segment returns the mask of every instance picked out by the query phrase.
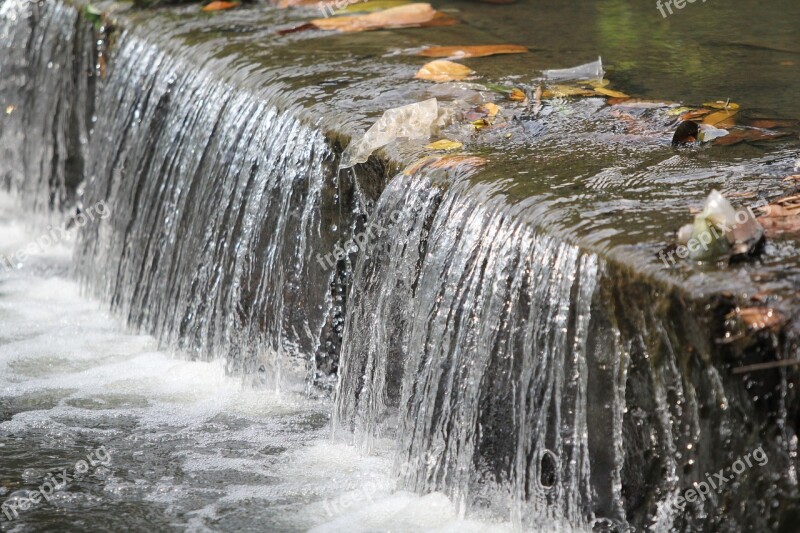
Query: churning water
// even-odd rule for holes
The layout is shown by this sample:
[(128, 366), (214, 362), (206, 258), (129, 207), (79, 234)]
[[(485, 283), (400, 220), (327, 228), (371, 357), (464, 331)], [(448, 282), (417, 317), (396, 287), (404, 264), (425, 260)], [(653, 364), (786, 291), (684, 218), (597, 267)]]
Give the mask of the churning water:
[[(110, 456), (110, 464), (91, 466), (87, 474), (27, 510), (7, 508), (15, 519), (0, 518), (2, 530), (25, 531), (33, 528), (131, 530), (299, 530), (313, 528), (317, 531), (393, 530), (487, 531), (508, 529), (500, 525), (458, 519), (456, 506), (442, 493), (420, 496), (397, 489), (396, 477), (392, 475), (392, 446), (386, 439), (377, 443), (373, 455), (365, 456), (352, 445), (330, 440), (330, 402), (301, 394), (258, 389), (226, 374), (222, 361), (188, 361), (161, 351), (153, 336), (126, 333), (124, 325), (101, 309), (100, 303), (84, 296), (69, 275), (74, 235), (72, 231), (64, 241), (36, 250), (20, 269), (0, 272), (0, 501), (17, 504), (37, 491), (47, 474), (71, 470), (91, 451), (103, 446)], [(0, 197), (0, 255), (10, 255), (39, 238), (42, 232), (6, 195)]]

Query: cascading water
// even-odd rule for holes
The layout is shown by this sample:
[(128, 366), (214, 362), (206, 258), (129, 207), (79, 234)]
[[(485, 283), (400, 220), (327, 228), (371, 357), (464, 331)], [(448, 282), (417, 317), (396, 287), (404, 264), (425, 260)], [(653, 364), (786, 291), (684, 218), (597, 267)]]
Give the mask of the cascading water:
[(207, 358), (212, 353), (227, 353), (232, 370), (278, 376), (282, 365), (316, 352), (328, 306), (326, 299), (330, 276), (312, 257), (326, 231), (322, 226), (324, 160), (331, 157), (323, 137), (291, 116), (261, 102), (251, 94), (236, 91), (146, 43), (126, 34), (121, 40), (110, 82), (98, 98), (91, 161), (83, 202), (87, 207), (104, 201), (115, 213), (106, 223), (95, 224), (82, 234), (76, 267), (82, 278), (135, 326), (152, 332), (169, 344)]
[(376, 212), (376, 224), (388, 224), (389, 213), (400, 211), (399, 223), (391, 227), (387, 237), (392, 247), (382, 256), (361, 258), (353, 281), (358, 288), (351, 303), (345, 335), (337, 403), (337, 422), (345, 425), (352, 419), (362, 442), (389, 429), (386, 421), (399, 417), (400, 467), (409, 486), (419, 491), (448, 490), (466, 506), (480, 489), (494, 485), (510, 493), (521, 507), (515, 507), (516, 521), (528, 527), (564, 520), (575, 527), (588, 525), (590, 501), (587, 413), (586, 339), (597, 272), (597, 258), (579, 253), (577, 247), (533, 233), (521, 220), (526, 206), (519, 206), (513, 213), (503, 212), (491, 200), (463, 202), (463, 186), (442, 193), (426, 180), (401, 174), (390, 184)]

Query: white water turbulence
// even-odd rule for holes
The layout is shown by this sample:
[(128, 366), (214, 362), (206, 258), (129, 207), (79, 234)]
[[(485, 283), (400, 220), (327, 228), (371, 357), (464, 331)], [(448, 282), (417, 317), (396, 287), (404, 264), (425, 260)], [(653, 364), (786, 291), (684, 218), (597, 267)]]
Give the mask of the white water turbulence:
[[(366, 457), (352, 446), (330, 440), (329, 403), (292, 392), (276, 393), (256, 388), (226, 374), (221, 358), (211, 362), (181, 360), (160, 350), (154, 337), (130, 333), (97, 302), (82, 295), (69, 273), (75, 236), (73, 230), (65, 239), (36, 251), (20, 268), (0, 269), (0, 502), (18, 502), (33, 495), (49, 472), (61, 472), (101, 446), (110, 456), (109, 463), (91, 467), (87, 476), (28, 509), (19, 509), (13, 522), (0, 515), (0, 530), (70, 526), (106, 530), (146, 531), (167, 530), (212, 531), (250, 530), (299, 531), (508, 531), (508, 525), (459, 519), (455, 504), (441, 493), (418, 495), (398, 490), (392, 471), (392, 445), (384, 439), (377, 442), (372, 455)], [(0, 254), (11, 257), (41, 235), (41, 225), (22, 215), (9, 196), (0, 195)]]

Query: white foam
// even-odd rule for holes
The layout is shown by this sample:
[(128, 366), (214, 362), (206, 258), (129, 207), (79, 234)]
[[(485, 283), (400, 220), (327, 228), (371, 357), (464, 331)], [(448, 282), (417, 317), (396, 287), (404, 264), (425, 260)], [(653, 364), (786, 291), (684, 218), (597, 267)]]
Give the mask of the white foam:
[[(226, 375), (222, 362), (184, 361), (160, 350), (152, 336), (132, 334), (99, 303), (86, 298), (68, 275), (73, 236), (37, 253), (11, 271), (0, 266), (0, 403), (12, 406), (13, 417), (0, 423), (0, 435), (12, 435), (69, 451), (88, 439), (103, 443), (112, 455), (112, 465), (102, 478), (103, 495), (110, 500), (163, 507), (173, 526), (197, 530), (251, 528), (266, 521), (288, 528), (321, 531), (499, 531), (507, 528), (460, 519), (453, 503), (441, 494), (418, 495), (396, 490), (396, 480), (391, 474), (391, 443), (380, 442), (378, 455), (364, 457), (353, 446), (331, 441), (327, 424), (330, 403), (295, 394), (253, 389)], [(13, 254), (41, 234), (42, 222), (27, 218), (7, 195), (0, 195), (0, 255)], [(90, 505), (97, 498), (65, 492), (56, 498), (57, 506)], [(33, 463), (24, 474), (29, 477), (46, 474), (46, 468)]]

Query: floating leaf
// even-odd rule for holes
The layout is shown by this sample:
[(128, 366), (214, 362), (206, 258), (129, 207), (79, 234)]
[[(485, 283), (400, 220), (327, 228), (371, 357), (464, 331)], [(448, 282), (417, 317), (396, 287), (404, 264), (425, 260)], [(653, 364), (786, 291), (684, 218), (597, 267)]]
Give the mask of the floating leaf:
[[(333, 12), (336, 15), (351, 13), (366, 13), (402, 6), (411, 3), (410, 0), (371, 0), (369, 1), (357, 1)], [(315, 3), (319, 0), (309, 0), (309, 3)]]
[(406, 175), (413, 175), (425, 168), (438, 169), (457, 169), (461, 170), (478, 168), (486, 164), (486, 160), (478, 156), (460, 155), (448, 155), (446, 156), (427, 156), (408, 166), (403, 172)]
[(490, 102), (482, 105), (481, 108), (483, 110), (487, 113), (489, 117), (493, 117), (497, 115), (501, 109), (495, 104)]
[(702, 122), (705, 124), (718, 127), (727, 127), (732, 126), (736, 123), (732, 118), (739, 112), (735, 110), (722, 110), (710, 114), (705, 117)]
[(420, 51), (417, 55), (428, 57), (445, 58), (463, 58), (482, 57), (500, 54), (509, 54), (524, 53), (528, 51), (527, 47), (516, 45), (503, 44), (499, 45), (461, 46), (442, 46), (430, 47)]
[(509, 99), (513, 101), (525, 101), (527, 98), (526, 94), (521, 89), (517, 88), (513, 88), (510, 93), (509, 95)]
[(738, 129), (731, 132), (727, 135), (714, 141), (714, 145), (721, 146), (728, 146), (746, 142), (771, 141), (789, 135), (789, 133), (783, 132), (769, 132), (757, 129)]
[(678, 119), (682, 121), (691, 120), (696, 120), (706, 116), (711, 113), (711, 110), (703, 109), (696, 110), (691, 110), (683, 114)]
[(798, 121), (794, 120), (773, 119), (755, 118), (746, 123), (753, 127), (766, 129), (781, 128), (795, 128), (799, 125)]
[(596, 94), (594, 90), (589, 90), (578, 87), (563, 85), (555, 85), (543, 91), (542, 98), (548, 99), (552, 98), (576, 96), (595, 96)]
[(678, 116), (688, 112), (695, 111), (695, 109), (693, 108), (688, 107), (684, 106), (680, 106), (680, 107), (673, 108), (667, 111), (667, 115), (670, 116)]
[(212, 12), (230, 9), (238, 7), (240, 5), (239, 2), (228, 1), (222, 0), (215, 0), (208, 4), (203, 7), (201, 11), (208, 12)]
[(602, 87), (597, 87), (593, 90), (597, 93), (607, 96), (615, 98), (629, 98), (629, 95), (618, 91), (612, 90)]
[(731, 110), (736, 110), (740, 109), (739, 104), (733, 102), (727, 101), (721, 101), (706, 103), (703, 104), (704, 107), (712, 109)]
[(437, 82), (461, 81), (473, 74), (472, 70), (465, 66), (457, 63), (445, 60), (434, 60), (425, 65), (415, 74), (415, 78), (425, 80)]
[(426, 145), (426, 149), (439, 150), (455, 150), (463, 147), (462, 143), (457, 141), (453, 141), (446, 139), (442, 139), (440, 140)]
[(316, 19), (312, 20), (311, 24), (322, 30), (338, 31), (348, 33), (393, 28), (423, 27), (451, 25), (457, 23), (455, 19), (433, 9), (429, 3), (413, 3), (376, 12), (360, 15), (353, 15)]
[(577, 83), (580, 85), (587, 85), (593, 88), (602, 88), (607, 86), (611, 83), (608, 79), (602, 78), (604, 79), (586, 80)]
[(445, 156), (433, 162), (430, 166), (431, 168), (450, 169), (454, 169), (466, 167), (479, 167), (485, 165), (487, 161), (483, 158), (477, 156), (459, 155), (452, 155), (448, 156)]

